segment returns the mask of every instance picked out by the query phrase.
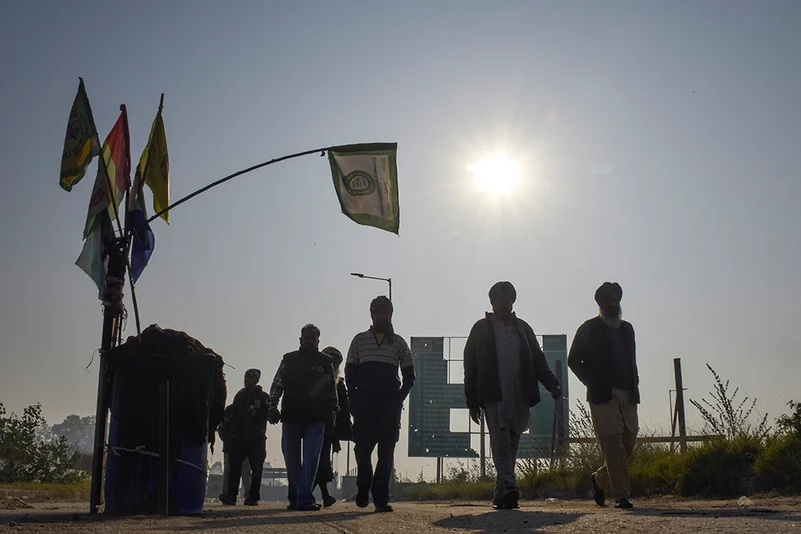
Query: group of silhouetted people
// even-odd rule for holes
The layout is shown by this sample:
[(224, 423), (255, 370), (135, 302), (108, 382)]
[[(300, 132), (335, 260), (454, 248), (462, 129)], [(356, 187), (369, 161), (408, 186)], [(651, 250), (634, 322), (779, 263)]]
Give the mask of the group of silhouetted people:
[[(232, 505), (236, 503), (243, 463), (249, 462), (250, 480), (244, 501), (245, 505), (258, 505), (265, 454), (266, 424), (282, 424), (282, 449), (288, 477), (288, 509), (313, 511), (336, 503), (326, 486), (334, 477), (330, 454), (341, 451), (340, 440), (353, 440), (358, 472), (356, 505), (367, 508), (371, 492), (376, 512), (389, 512), (389, 485), (393, 470), (394, 449), (399, 436), (402, 405), (414, 382), (413, 360), (407, 344), (392, 328), (393, 305), (388, 298), (381, 296), (370, 302), (372, 326), (354, 337), (345, 360), (344, 379), (339, 374), (344, 355), (333, 346), (319, 350), (320, 329), (311, 323), (301, 328), (300, 349), (284, 355), (267, 394), (258, 384), (260, 372), (254, 368), (245, 373), (245, 384), (226, 411), (225, 419), (218, 431), (224, 443), (225, 460), (224, 492), (218, 497), (223, 504)], [(323, 500), (322, 505), (316, 502), (312, 492), (319, 485)], [(377, 445), (378, 462), (374, 473), (371, 456)]]
[[(243, 386), (225, 412), (225, 418), (218, 431), (224, 443), (225, 465), (224, 490), (218, 499), (229, 506), (236, 503), (241, 476), (249, 473), (244, 505), (258, 505), (265, 454), (266, 424), (282, 424), (282, 448), (288, 479), (288, 509), (312, 511), (335, 504), (326, 485), (334, 479), (330, 456), (341, 449), (340, 440), (353, 440), (358, 473), (355, 504), (367, 508), (371, 495), (376, 512), (391, 512), (389, 489), (403, 404), (415, 381), (414, 362), (407, 343), (392, 327), (393, 304), (383, 295), (370, 302), (372, 326), (354, 337), (344, 361), (344, 381), (339, 372), (344, 356), (335, 346), (319, 350), (320, 329), (311, 323), (302, 327), (299, 349), (284, 355), (267, 394), (258, 384), (261, 374), (256, 368), (246, 371)], [(497, 476), (492, 503), (496, 509), (517, 509), (520, 495), (514, 473), (520, 437), (530, 427), (530, 409), (540, 401), (539, 383), (557, 400), (562, 394), (560, 383), (550, 370), (532, 327), (512, 312), (518, 294), (512, 284), (504, 281), (494, 284), (488, 294), (493, 311), (473, 325), (464, 350), (464, 388), (471, 419), (478, 423), (484, 412)], [(631, 508), (627, 462), (633, 450), (638, 430), (637, 409), (639, 398), (634, 332), (630, 323), (622, 320), (620, 284), (605, 282), (594, 294), (601, 313), (579, 326), (568, 356), (568, 366), (586, 387), (594, 428), (606, 462), (591, 477), (596, 504), (603, 507), (607, 490), (613, 494), (617, 508)], [(319, 485), (324, 503), (317, 503), (312, 493)], [(372, 453), (378, 447), (378, 462), (373, 471)]]

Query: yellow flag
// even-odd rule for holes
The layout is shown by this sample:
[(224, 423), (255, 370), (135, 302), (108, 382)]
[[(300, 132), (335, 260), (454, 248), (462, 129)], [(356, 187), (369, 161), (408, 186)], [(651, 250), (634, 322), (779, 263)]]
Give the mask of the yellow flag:
[(63, 150), (60, 179), (60, 186), (67, 191), (71, 191), (72, 187), (82, 179), (93, 157), (100, 154), (99, 140), (91, 109), (82, 78), (79, 78), (79, 87), (70, 112)]
[[(144, 181), (153, 192), (153, 206), (156, 214), (170, 205), (170, 188), (168, 151), (165, 132), (162, 117), (162, 104), (160, 104), (157, 115), (153, 122), (147, 146), (143, 152), (139, 164)], [(160, 215), (169, 225), (169, 211)]]

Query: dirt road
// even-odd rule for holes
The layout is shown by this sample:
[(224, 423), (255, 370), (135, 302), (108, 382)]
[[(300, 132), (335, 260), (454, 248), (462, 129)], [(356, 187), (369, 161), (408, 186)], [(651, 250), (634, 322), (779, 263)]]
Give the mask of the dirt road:
[(233, 534), (249, 532), (314, 533), (430, 533), (449, 532), (472, 533), (572, 533), (587, 532), (610, 533), (649, 533), (666, 532), (670, 534), (787, 532), (801, 534), (801, 498), (755, 500), (750, 508), (738, 508), (736, 501), (680, 501), (668, 498), (637, 500), (635, 510), (625, 512), (611, 508), (598, 509), (590, 501), (524, 501), (517, 511), (494, 511), (485, 503), (415, 503), (407, 502), (395, 503), (395, 513), (375, 514), (371, 508), (360, 509), (351, 503), (341, 503), (319, 512), (286, 511), (282, 503), (264, 503), (257, 507), (226, 507), (210, 502), (203, 517), (177, 517), (137, 516), (121, 518), (88, 515), (86, 503), (57, 504), (39, 503), (28, 509), (0, 509), (0, 532), (73, 533), (105, 532), (142, 533), (201, 531)]

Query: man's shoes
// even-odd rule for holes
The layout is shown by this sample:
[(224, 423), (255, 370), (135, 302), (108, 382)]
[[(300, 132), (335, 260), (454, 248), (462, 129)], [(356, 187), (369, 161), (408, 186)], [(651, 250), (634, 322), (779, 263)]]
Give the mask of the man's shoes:
[(633, 507), (633, 503), (627, 498), (622, 498), (616, 500), (615, 508), (624, 509), (632, 509)]
[(219, 494), (218, 499), (223, 505), (232, 506), (236, 504), (236, 500), (235, 498), (231, 498), (228, 496), (224, 494)]
[(378, 513), (382, 513), (393, 512), (394, 510), (392, 506), (388, 504), (385, 504), (381, 505), (376, 505), (375, 508), (375, 512)]
[(259, 500), (255, 500), (248, 498), (246, 499), (245, 499), (243, 504), (246, 506), (256, 506), (259, 504)]
[(498, 499), (494, 499), (492, 503), (493, 508), (498, 510), (511, 509), (518, 509), (519, 505), (518, 501), (519, 499), (519, 495), (517, 491), (513, 490), (505, 494), (502, 498)]
[(369, 504), (369, 493), (364, 493), (358, 492), (355, 499), (355, 504), (360, 508), (366, 508)]
[(505, 504), (505, 509), (518, 509), (519, 507), (518, 498), (519, 500), (519, 493), (515, 490), (516, 491), (511, 491), (506, 494), (504, 498)]
[(336, 498), (330, 495), (327, 496), (323, 498), (323, 507), (329, 507), (336, 503)]
[(596, 482), (596, 477), (594, 473), (591, 476), (593, 491), (593, 497), (597, 506), (601, 507), (605, 507), (605, 494), (603, 489), (598, 486)]
[(318, 511), (322, 508), (321, 507), (317, 502), (309, 504), (296, 507), (300, 511)]
[(292, 510), (290, 511), (297, 510), (297, 508), (296, 504), (292, 503), (289, 503), (286, 507), (287, 510)]

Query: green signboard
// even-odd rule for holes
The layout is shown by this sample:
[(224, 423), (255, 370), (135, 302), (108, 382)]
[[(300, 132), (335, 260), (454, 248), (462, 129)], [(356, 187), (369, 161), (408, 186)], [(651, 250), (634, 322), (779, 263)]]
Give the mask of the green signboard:
[[(451, 409), (466, 409), (463, 383), (448, 384), (448, 361), (444, 355), (445, 337), (411, 337), (411, 349), (414, 359), (417, 379), (409, 397), (409, 457), (446, 457), (463, 458), (478, 457), (478, 452), (471, 447), (470, 432), (451, 432)], [(555, 441), (553, 436), (566, 436), (568, 424), (569, 408), (566, 399), (568, 395), (566, 364), (567, 354), (566, 335), (547, 335), (542, 337), (543, 350), (551, 370), (557, 375), (563, 390), (563, 399), (555, 402), (548, 392), (540, 385), (542, 401), (531, 410), (531, 429), (521, 437), (518, 458), (548, 457)], [(479, 433), (478, 425), (472, 425), (474, 435)], [(463, 358), (460, 354), (451, 361)]]
[(476, 452), (471, 450), (469, 433), (450, 433), (450, 408), (466, 408), (463, 384), (447, 384), (448, 363), (444, 357), (444, 338), (412, 338), (411, 340), (411, 350), (413, 354), (417, 379), (410, 393), (409, 430), (409, 457), (455, 457), (460, 458), (477, 457)]

